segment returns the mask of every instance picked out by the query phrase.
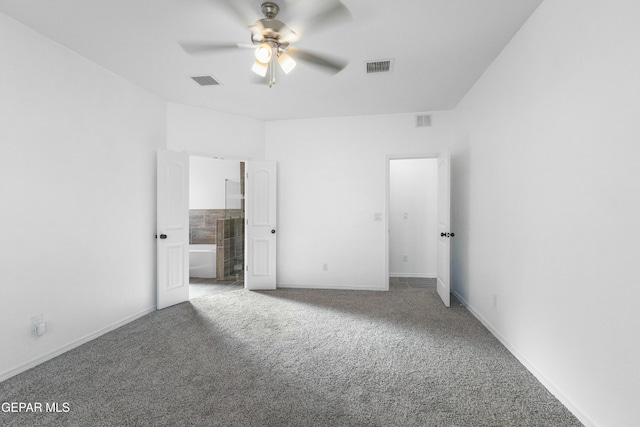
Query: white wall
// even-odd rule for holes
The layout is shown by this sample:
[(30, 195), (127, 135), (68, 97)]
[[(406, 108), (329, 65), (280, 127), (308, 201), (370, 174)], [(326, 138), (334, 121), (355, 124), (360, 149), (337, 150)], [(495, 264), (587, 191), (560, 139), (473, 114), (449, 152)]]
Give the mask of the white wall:
[[(155, 309), (155, 171), (156, 149), (165, 145), (165, 103), (153, 96), (0, 13), (0, 158), (2, 162), (0, 169), (0, 273), (2, 293), (0, 300), (0, 380), (113, 327)], [(40, 313), (48, 323), (47, 334), (37, 339), (31, 335), (31, 317)]]
[[(433, 115), (433, 128), (415, 128), (413, 114), (266, 122), (266, 158), (278, 162), (278, 239), (277, 286), (365, 289), (385, 289), (387, 285), (386, 177), (388, 155), (432, 154), (447, 150), (453, 136), (452, 113), (436, 111)], [(381, 214), (381, 221), (374, 221), (374, 214)]]
[(640, 298), (640, 138), (640, 57), (638, 53), (640, 2), (617, 0), (546, 0), (456, 108), (456, 147), (453, 159), (453, 218), (456, 237), (453, 241), (453, 285), (456, 293), (587, 425), (612, 426), (636, 425), (640, 417), (640, 318), (636, 304)]
[(390, 190), (389, 223), (389, 266), (390, 276), (405, 277), (422, 277), (435, 278), (437, 274), (437, 201), (438, 181), (437, 159), (426, 159), (391, 159), (390, 164), (389, 182)]
[[(225, 185), (226, 180), (231, 180), (237, 182), (239, 189), (240, 181), (240, 161), (222, 160), (204, 157), (192, 156), (189, 159), (189, 209), (225, 209), (227, 205)], [(241, 205), (237, 198), (232, 200), (233, 204), (229, 209), (239, 209)]]
[(170, 102), (167, 106), (167, 146), (169, 150), (188, 153), (196, 155), (213, 156), (221, 158), (241, 160), (263, 160), (265, 153), (265, 126), (263, 121), (227, 114), (205, 109)]

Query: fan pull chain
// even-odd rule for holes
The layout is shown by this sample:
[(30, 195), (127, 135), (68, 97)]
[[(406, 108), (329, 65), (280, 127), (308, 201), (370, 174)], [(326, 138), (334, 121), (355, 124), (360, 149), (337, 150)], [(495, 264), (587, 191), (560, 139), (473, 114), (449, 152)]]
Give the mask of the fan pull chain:
[(276, 82), (275, 74), (276, 72), (275, 66), (275, 62), (277, 57), (277, 49), (275, 48), (274, 47), (273, 52), (271, 59), (269, 63), (269, 73), (270, 77), (269, 86), (271, 89)]

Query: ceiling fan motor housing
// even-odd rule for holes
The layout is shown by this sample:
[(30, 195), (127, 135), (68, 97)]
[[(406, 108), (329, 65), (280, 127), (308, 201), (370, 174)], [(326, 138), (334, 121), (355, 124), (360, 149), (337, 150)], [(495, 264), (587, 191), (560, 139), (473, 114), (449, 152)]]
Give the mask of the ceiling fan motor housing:
[(272, 2), (263, 2), (261, 9), (265, 17), (261, 19), (251, 26), (251, 39), (254, 44), (270, 43), (278, 52), (286, 50), (290, 43), (296, 38), (295, 33), (282, 22), (276, 18), (280, 9), (278, 5)]
[(272, 2), (266, 2), (262, 4), (261, 9), (266, 18), (270, 19), (274, 19), (278, 14), (279, 12), (279, 6), (276, 4)]

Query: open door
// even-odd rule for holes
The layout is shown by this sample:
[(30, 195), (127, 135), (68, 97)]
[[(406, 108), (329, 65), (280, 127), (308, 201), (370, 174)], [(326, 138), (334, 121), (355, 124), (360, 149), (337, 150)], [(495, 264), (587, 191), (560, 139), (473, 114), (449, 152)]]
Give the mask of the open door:
[(188, 255), (189, 233), (189, 163), (188, 156), (179, 153), (162, 150), (158, 150), (157, 163), (157, 272), (157, 308), (160, 309), (189, 300), (189, 272)]
[(450, 231), (450, 158), (448, 153), (442, 154), (438, 157), (438, 232), (437, 255), (437, 291), (445, 306), (450, 308), (450, 238), (454, 236)]
[(249, 290), (271, 290), (276, 289), (276, 206), (277, 169), (275, 161), (247, 161), (245, 165), (245, 216), (246, 220), (245, 233), (245, 288)]

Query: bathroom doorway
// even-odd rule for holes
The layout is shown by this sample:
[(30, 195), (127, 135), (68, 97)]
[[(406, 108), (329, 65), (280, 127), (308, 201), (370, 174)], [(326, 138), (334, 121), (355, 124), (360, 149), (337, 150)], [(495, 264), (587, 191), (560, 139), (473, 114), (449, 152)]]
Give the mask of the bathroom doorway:
[(189, 156), (189, 299), (222, 292), (244, 288), (244, 216), (244, 162), (239, 161), (197, 156)]
[(438, 222), (438, 158), (420, 157), (418, 158), (390, 158), (388, 168), (388, 226), (388, 269), (390, 286), (417, 287), (436, 287), (437, 268)]

